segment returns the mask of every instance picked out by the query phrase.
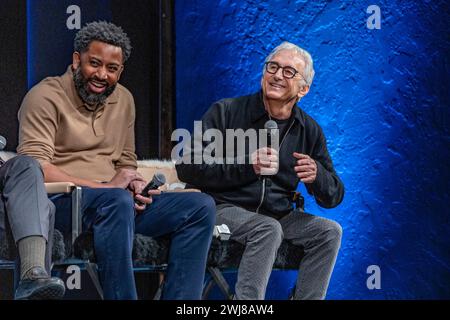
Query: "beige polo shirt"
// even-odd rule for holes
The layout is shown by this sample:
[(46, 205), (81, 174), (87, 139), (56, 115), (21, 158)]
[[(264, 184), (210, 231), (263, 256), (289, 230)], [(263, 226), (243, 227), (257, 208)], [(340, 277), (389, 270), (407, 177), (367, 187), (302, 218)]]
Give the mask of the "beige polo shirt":
[(90, 180), (109, 181), (115, 174), (117, 169), (123, 167), (136, 167), (134, 132), (135, 109), (133, 97), (127, 89), (119, 84), (111, 95), (106, 99), (105, 104), (94, 108), (83, 103), (75, 90), (71, 66), (62, 77), (50, 77), (43, 80), (31, 89), (25, 97), (19, 111), (19, 120), (20, 124), (18, 153), (28, 155), (33, 157), (42, 163), (49, 162), (61, 169), (71, 176)]

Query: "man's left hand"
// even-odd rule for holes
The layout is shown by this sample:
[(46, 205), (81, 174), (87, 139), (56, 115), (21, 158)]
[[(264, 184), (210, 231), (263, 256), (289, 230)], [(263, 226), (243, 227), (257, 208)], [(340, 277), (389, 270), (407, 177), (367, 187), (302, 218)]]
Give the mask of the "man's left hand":
[(153, 198), (151, 198), (155, 195), (159, 195), (161, 194), (161, 190), (157, 189), (155, 190), (149, 190), (148, 194), (149, 195), (145, 197), (139, 194), (135, 194), (134, 198), (144, 204), (140, 205), (139, 205), (135, 203), (135, 209), (138, 211), (143, 211), (146, 207), (148, 205), (152, 203), (153, 202)]
[(145, 187), (147, 183), (145, 180), (134, 180), (132, 181), (131, 181), (127, 188), (133, 192), (134, 194), (138, 194), (142, 192), (142, 191)]
[(294, 152), (293, 155), (297, 160), (294, 169), (297, 175), (301, 182), (306, 183), (313, 183), (315, 180), (317, 176), (317, 165), (315, 161), (309, 156), (304, 154)]
[(139, 211), (143, 211), (146, 207), (147, 205), (151, 204), (153, 200), (152, 197), (153, 195), (157, 195), (161, 194), (161, 191), (157, 189), (158, 190), (150, 190), (148, 194), (148, 196), (144, 196), (140, 195), (140, 194), (147, 184), (147, 182), (139, 180), (135, 180), (130, 183), (128, 187), (133, 193), (135, 199), (140, 201), (143, 205), (139, 205), (135, 203), (135, 208), (139, 213)]

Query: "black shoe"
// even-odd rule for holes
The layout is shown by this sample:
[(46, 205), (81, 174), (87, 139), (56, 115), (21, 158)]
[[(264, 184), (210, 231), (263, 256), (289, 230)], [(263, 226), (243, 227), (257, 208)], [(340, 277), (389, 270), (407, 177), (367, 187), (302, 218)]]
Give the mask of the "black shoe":
[(64, 282), (60, 279), (55, 277), (49, 277), (45, 270), (40, 267), (34, 267), (27, 273), (28, 277), (25, 279), (20, 281), (17, 289), (15, 293), (15, 300), (49, 300), (60, 299), (64, 296), (65, 290)]

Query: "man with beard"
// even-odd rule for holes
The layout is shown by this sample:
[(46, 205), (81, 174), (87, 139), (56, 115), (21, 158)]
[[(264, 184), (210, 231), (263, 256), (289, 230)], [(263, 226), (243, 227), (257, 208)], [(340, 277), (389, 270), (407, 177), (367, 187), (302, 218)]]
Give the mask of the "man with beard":
[[(208, 248), (210, 244), (215, 217), (214, 203), (210, 197), (201, 193), (161, 193), (156, 190), (150, 191), (148, 197), (139, 195), (147, 183), (136, 171), (137, 166), (134, 141), (135, 108), (132, 94), (118, 82), (131, 51), (130, 41), (121, 28), (106, 22), (94, 22), (88, 24), (79, 31), (75, 38), (72, 64), (61, 77), (46, 78), (34, 87), (26, 96), (19, 111), (20, 128), (18, 152), (35, 158), (42, 164), (46, 182), (68, 181), (84, 187), (82, 205), (84, 230), (92, 229), (94, 236), (94, 247), (105, 299), (136, 299), (136, 293), (132, 263), (132, 249), (134, 232), (154, 237), (169, 235), (171, 242), (167, 275), (162, 297), (166, 299), (199, 299), (201, 295)], [(67, 229), (69, 225), (70, 199), (61, 195), (50, 198), (57, 207), (55, 228)], [(142, 205), (134, 204), (137, 199)]]

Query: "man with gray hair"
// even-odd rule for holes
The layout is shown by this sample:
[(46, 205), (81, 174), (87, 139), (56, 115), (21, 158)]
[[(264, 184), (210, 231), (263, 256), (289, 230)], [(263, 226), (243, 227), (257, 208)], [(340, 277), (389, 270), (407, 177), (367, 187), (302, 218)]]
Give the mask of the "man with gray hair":
[(246, 246), (240, 263), (234, 298), (239, 299), (264, 299), (268, 281), (277, 252), (283, 238), (303, 248), (304, 256), (299, 266), (300, 270), (293, 299), (324, 299), (340, 245), (342, 230), (340, 225), (334, 221), (306, 213), (301, 205), (294, 209), (292, 199), (299, 182), (303, 182), (318, 204), (325, 208), (333, 208), (343, 201), (344, 187), (334, 169), (326, 144), (326, 140), (321, 128), (307, 113), (297, 107), (297, 103), (308, 93), (314, 77), (313, 61), (309, 53), (290, 42), (282, 42), (266, 59), (261, 80), (262, 91), (248, 96), (221, 100), (213, 104), (202, 118), (203, 131), (213, 128), (222, 131), (224, 138), (227, 129), (263, 129), (269, 120), (276, 121), (280, 139), (278, 151), (268, 145), (253, 152), (247, 148), (245, 158), (250, 160), (246, 164), (230, 163), (196, 164), (178, 163), (176, 168), (180, 179), (209, 194), (215, 199), (217, 207), (217, 223), (228, 225), (232, 233), (232, 239)]

